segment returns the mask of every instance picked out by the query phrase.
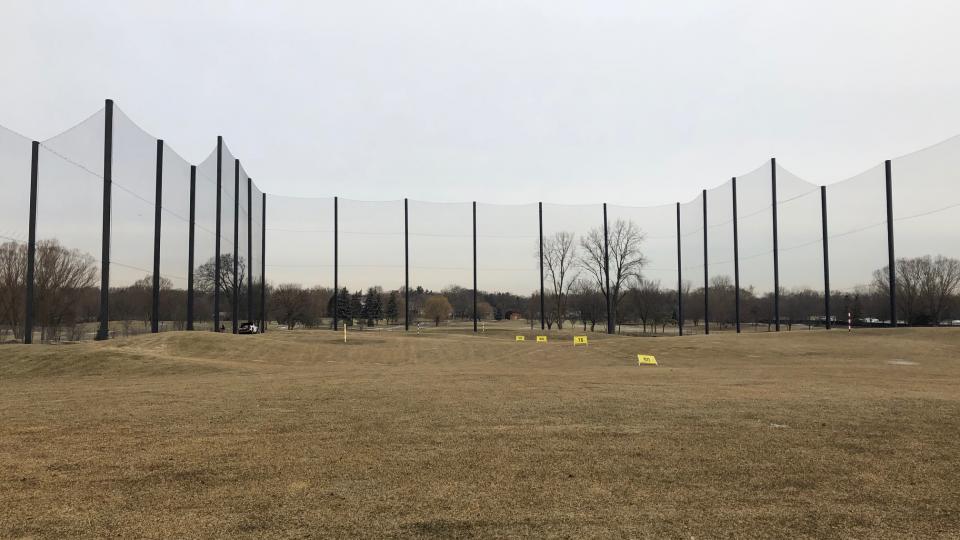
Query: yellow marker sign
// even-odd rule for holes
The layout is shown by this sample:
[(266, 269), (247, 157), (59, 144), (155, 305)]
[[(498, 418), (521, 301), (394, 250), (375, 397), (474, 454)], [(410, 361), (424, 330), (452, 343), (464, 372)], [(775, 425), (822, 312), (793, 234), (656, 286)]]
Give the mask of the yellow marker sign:
[(547, 336), (538, 336), (537, 335), (536, 340), (538, 343), (545, 343), (549, 340), (547, 340)]
[(525, 341), (525, 336), (518, 335), (517, 337), (516, 335), (516, 341), (520, 342), (521, 341)]
[(637, 354), (638, 361), (638, 365), (642, 366), (643, 365), (658, 365), (658, 364), (654, 356), (650, 355), (645, 355)]
[(574, 346), (582, 344), (583, 345), (588, 345), (588, 341), (587, 336), (574, 336)]

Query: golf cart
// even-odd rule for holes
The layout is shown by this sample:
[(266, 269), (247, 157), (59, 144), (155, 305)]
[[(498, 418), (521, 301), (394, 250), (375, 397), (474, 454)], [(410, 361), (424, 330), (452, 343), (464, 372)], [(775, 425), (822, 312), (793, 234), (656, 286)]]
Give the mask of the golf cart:
[(259, 328), (256, 323), (247, 321), (241, 324), (238, 330), (238, 334), (255, 334), (259, 333)]

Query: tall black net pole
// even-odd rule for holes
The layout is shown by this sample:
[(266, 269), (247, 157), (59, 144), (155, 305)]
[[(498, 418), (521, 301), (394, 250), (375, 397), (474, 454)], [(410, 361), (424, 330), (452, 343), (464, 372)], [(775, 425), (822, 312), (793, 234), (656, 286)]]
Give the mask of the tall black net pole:
[(676, 220), (677, 242), (677, 274), (678, 282), (677, 293), (678, 333), (681, 337), (683, 334), (684, 317), (683, 306), (683, 290), (682, 267), (681, 232), (681, 225), (680, 221), (681, 217), (680, 203), (676, 202)]
[(472, 233), (473, 239), (473, 318), (473, 330), (475, 334), (478, 331), (477, 300), (477, 222), (476, 203), (475, 200), (472, 204), (473, 222), (473, 229)]
[(334, 204), (334, 277), (334, 295), (333, 318), (333, 329), (337, 331), (340, 305), (340, 292), (338, 282), (338, 197), (335, 196), (333, 200)]
[(543, 209), (542, 202), (538, 202), (539, 216), (539, 258), (540, 312), (541, 331), (545, 329), (545, 311), (544, 268), (544, 250), (543, 227)]
[(886, 205), (888, 255), (889, 291), (890, 326), (897, 327), (896, 298), (896, 275), (894, 241), (893, 206), (892, 205), (892, 169), (890, 160), (885, 160), (885, 169)]
[(707, 192), (705, 188), (702, 192), (703, 235), (704, 287), (704, 328), (705, 334), (710, 334), (709, 288), (708, 250), (707, 209)]
[(254, 286), (253, 249), (252, 230), (253, 224), (252, 215), (253, 217), (252, 200), (252, 179), (248, 177), (247, 180), (247, 270), (246, 274), (247, 278), (247, 286), (246, 321), (254, 322), (254, 316), (253, 303), (254, 301)]
[(101, 268), (100, 302), (99, 311), (99, 326), (96, 336), (96, 340), (104, 340), (109, 338), (109, 295), (110, 251), (112, 180), (113, 117), (114, 107), (113, 100), (107, 99), (105, 107), (104, 153), (103, 184)]
[(267, 295), (267, 285), (265, 269), (266, 251), (266, 194), (262, 192), (261, 197), (262, 212), (261, 213), (261, 277), (260, 300), (260, 326), (261, 332), (267, 332)]
[(611, 298), (612, 292), (610, 288), (609, 267), (608, 225), (607, 212), (607, 203), (603, 203), (603, 219), (604, 241), (604, 268), (606, 292), (607, 331), (608, 334), (613, 334), (615, 329), (615, 323), (612, 316), (612, 311)]
[(771, 158), (771, 183), (772, 205), (772, 222), (773, 244), (774, 285), (774, 308), (775, 330), (780, 332), (780, 299), (779, 276), (778, 239), (777, 194), (776, 167), (776, 158)]
[(163, 140), (157, 139), (156, 158), (155, 199), (153, 269), (151, 322), (151, 333), (159, 333), (160, 274), (161, 228), (162, 189), (163, 167)]
[(239, 284), (238, 280), (239, 260), (239, 205), (240, 195), (239, 172), (240, 167), (239, 160), (235, 159), (234, 197), (233, 250), (233, 266), (232, 271), (233, 275), (232, 292), (232, 333), (237, 334), (239, 330), (238, 326), (239, 310)]
[(405, 331), (409, 331), (410, 327), (410, 323), (409, 319), (410, 309), (409, 301), (410, 297), (409, 268), (409, 216), (408, 199), (404, 198), (404, 267), (405, 271), (404, 302), (404, 319)]
[(733, 221), (733, 238), (734, 260), (735, 309), (735, 324), (737, 333), (741, 333), (741, 305), (740, 286), (739, 263), (738, 225), (737, 188), (737, 180), (734, 176), (732, 179), (732, 199)]
[(216, 204), (215, 245), (214, 297), (213, 330), (219, 333), (221, 324), (220, 317), (221, 263), (221, 236), (222, 190), (222, 136), (217, 136), (217, 143)]
[(194, 330), (194, 298), (195, 294), (194, 279), (195, 251), (196, 189), (196, 166), (191, 165), (190, 170), (190, 188), (189, 211), (188, 254), (188, 265), (187, 274), (188, 278), (187, 291), (187, 330), (190, 331)]
[(29, 221), (26, 281), (25, 316), (23, 340), (25, 344), (32, 344), (34, 317), (35, 279), (36, 236), (38, 178), (39, 142), (33, 141), (32, 146), (30, 184)]
[(827, 202), (827, 197), (826, 186), (820, 186), (821, 204), (822, 232), (823, 267), (824, 273), (824, 299), (825, 327), (828, 331), (832, 327), (831, 316), (831, 307), (830, 302), (831, 298), (830, 285), (830, 275), (828, 237)]

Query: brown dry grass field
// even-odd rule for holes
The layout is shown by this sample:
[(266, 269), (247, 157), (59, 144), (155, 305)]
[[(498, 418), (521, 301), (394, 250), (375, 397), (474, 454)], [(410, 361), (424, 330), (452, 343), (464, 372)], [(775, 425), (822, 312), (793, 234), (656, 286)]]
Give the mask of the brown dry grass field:
[[(352, 333), (346, 345), (332, 331), (275, 331), (258, 337), (176, 332), (70, 346), (0, 346), (0, 538), (116, 537), (239, 538), (371, 537), (384, 538), (519, 537), (793, 538), (880, 537), (960, 538), (960, 331), (949, 329), (872, 330), (649, 338), (591, 336), (590, 346), (574, 348), (566, 336), (546, 343), (514, 342), (511, 331), (490, 329), (485, 335), (431, 331), (419, 336), (388, 332)], [(637, 367), (636, 353), (656, 354), (660, 367)]]

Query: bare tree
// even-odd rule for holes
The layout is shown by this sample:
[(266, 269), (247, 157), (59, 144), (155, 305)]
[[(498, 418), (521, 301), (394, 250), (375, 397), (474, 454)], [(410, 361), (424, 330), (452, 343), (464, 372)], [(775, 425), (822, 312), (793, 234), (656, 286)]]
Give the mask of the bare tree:
[(577, 264), (577, 248), (573, 233), (565, 232), (558, 232), (544, 240), (543, 249), (543, 257), (545, 276), (552, 289), (552, 294), (547, 297), (551, 300), (551, 319), (556, 322), (558, 329), (563, 329), (563, 322), (567, 319), (568, 297), (570, 290), (579, 274)]
[(653, 325), (655, 333), (656, 330), (655, 323), (663, 317), (663, 312), (665, 308), (664, 302), (664, 298), (659, 281), (640, 279), (633, 284), (629, 290), (629, 294), (632, 298), (636, 315), (640, 319), (644, 333), (646, 333), (648, 325)]
[[(245, 284), (246, 263), (242, 257), (238, 258), (238, 269), (236, 283), (234, 283), (233, 266), (233, 254), (226, 253), (220, 255), (220, 277), (219, 281), (220, 289), (221, 310), (226, 313), (232, 313), (233, 288), (236, 284), (241, 307), (245, 304), (247, 292)], [(195, 290), (200, 293), (213, 293), (216, 274), (216, 258), (212, 258), (197, 268), (195, 275)]]
[[(109, 299), (111, 319), (121, 322), (124, 335), (130, 335), (133, 329), (133, 322), (139, 322), (143, 325), (139, 331), (144, 332), (149, 331), (152, 314), (153, 299), (152, 295), (153, 287), (153, 274), (149, 274), (126, 287), (111, 287)], [(159, 285), (162, 293), (172, 290), (173, 284), (171, 280), (161, 276)], [(159, 306), (161, 318), (164, 314), (162, 306)], [(160, 300), (164, 298), (163, 293)]]
[(602, 294), (589, 279), (578, 279), (574, 284), (571, 291), (572, 307), (577, 319), (583, 324), (584, 331), (586, 331), (588, 322), (590, 325), (590, 331), (594, 331), (597, 323), (605, 313), (604, 303)]
[(716, 275), (710, 278), (710, 288), (708, 292), (709, 296), (711, 317), (719, 329), (723, 329), (725, 323), (733, 323), (735, 318), (735, 289), (731, 277), (727, 275)]
[(297, 284), (287, 284), (278, 285), (271, 293), (269, 301), (270, 312), (280, 325), (286, 325), (288, 329), (294, 329), (298, 323), (307, 325), (311, 317), (311, 298), (309, 292)]
[(37, 241), (36, 250), (35, 295), (35, 307), (36, 319), (42, 326), (41, 339), (46, 340), (53, 339), (58, 336), (62, 328), (75, 325), (80, 322), (79, 311), (84, 290), (95, 286), (98, 274), (92, 255), (62, 247), (56, 240)]
[(960, 286), (960, 260), (944, 257), (938, 255), (931, 263), (929, 275), (924, 288), (924, 295), (934, 323), (941, 322)]
[[(960, 261), (942, 256), (933, 257), (929, 256), (897, 259), (895, 265), (898, 318), (902, 318), (909, 324), (936, 324), (940, 322), (947, 311), (948, 305), (960, 286)], [(889, 297), (889, 266), (874, 271), (874, 290), (879, 297)]]
[(583, 251), (580, 256), (580, 267), (588, 273), (605, 298), (609, 298), (615, 318), (618, 305), (626, 293), (628, 282), (632, 279), (640, 280), (642, 268), (646, 262), (641, 252), (641, 245), (644, 239), (644, 235), (634, 222), (617, 219), (609, 232), (610, 286), (607, 290), (604, 268), (605, 257), (603, 228), (592, 229), (587, 236), (581, 238), (580, 245)]
[(25, 295), (26, 257), (27, 247), (25, 243), (11, 242), (0, 243), (0, 324), (8, 326), (15, 339), (23, 339), (23, 318), (25, 314)]
[(452, 317), (459, 319), (472, 319), (473, 313), (473, 290), (456, 285), (451, 285), (441, 291), (442, 295), (448, 300), (452, 307)]

